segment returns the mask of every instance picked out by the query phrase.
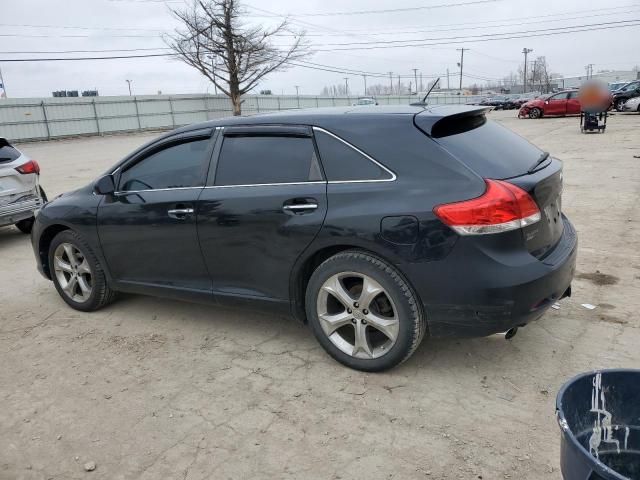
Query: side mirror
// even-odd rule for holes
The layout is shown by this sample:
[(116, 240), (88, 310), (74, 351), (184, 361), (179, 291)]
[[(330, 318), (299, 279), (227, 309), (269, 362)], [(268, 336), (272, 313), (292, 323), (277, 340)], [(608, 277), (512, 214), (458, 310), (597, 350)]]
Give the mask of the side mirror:
[(97, 180), (94, 185), (94, 193), (101, 195), (109, 195), (115, 193), (115, 185), (114, 180), (112, 175), (104, 175)]

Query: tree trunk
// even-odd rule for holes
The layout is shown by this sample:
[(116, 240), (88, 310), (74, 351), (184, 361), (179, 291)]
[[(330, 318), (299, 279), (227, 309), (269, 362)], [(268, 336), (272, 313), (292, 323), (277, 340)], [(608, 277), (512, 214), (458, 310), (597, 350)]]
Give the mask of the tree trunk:
[(241, 114), (241, 99), (239, 95), (236, 95), (232, 94), (231, 99), (233, 107), (233, 115), (236, 116), (240, 116)]

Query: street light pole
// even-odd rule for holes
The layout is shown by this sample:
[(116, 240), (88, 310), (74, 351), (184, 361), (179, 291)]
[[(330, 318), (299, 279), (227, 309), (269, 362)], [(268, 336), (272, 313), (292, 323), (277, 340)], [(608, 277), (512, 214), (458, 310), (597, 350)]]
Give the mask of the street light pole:
[(393, 80), (392, 78), (393, 72), (387, 72), (389, 73), (390, 87), (389, 95), (392, 95), (393, 93)]
[(129, 96), (131, 96), (132, 95), (131, 84), (133, 80), (131, 80), (127, 79), (126, 81), (128, 85)]
[(364, 74), (363, 73), (364, 85), (364, 94), (366, 97), (367, 93), (367, 84), (366, 77), (368, 77)]
[(348, 77), (344, 77), (345, 83), (345, 94), (348, 98), (349, 94), (348, 81)]
[(415, 68), (413, 69), (414, 73), (414, 82), (416, 90), (416, 95), (418, 91), (417, 73), (417, 70), (419, 70)]
[(297, 107), (300, 108), (299, 91), (299, 86), (297, 85), (295, 85), (296, 93), (297, 103)]
[(527, 93), (527, 65), (528, 67), (527, 58), (528, 54), (532, 52), (533, 50), (534, 49), (523, 48), (522, 52), (524, 55), (524, 76), (523, 89), (523, 93)]

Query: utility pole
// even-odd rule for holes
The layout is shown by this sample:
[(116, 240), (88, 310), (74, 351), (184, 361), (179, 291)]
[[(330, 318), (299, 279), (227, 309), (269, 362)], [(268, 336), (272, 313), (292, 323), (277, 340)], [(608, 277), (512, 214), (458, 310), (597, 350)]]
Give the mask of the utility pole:
[(393, 93), (393, 82), (392, 78), (393, 72), (387, 72), (389, 73), (390, 87), (390, 91), (389, 95), (392, 95)]
[(345, 94), (347, 97), (349, 96), (348, 77), (344, 77), (345, 83)]
[(129, 96), (131, 96), (132, 95), (131, 84), (133, 80), (131, 80), (127, 79), (126, 81), (128, 84)]
[(446, 69), (447, 83), (447, 90), (450, 90), (449, 75), (449, 68)]
[(296, 91), (297, 107), (300, 108), (299, 90), (299, 86), (297, 85), (293, 86), (295, 87)]
[[(415, 82), (416, 94), (418, 93), (418, 89), (417, 74), (417, 70), (419, 70), (415, 68), (413, 69), (414, 73), (414, 80)], [(411, 90), (410, 88), (410, 92), (411, 94)]]
[(532, 52), (533, 50), (534, 49), (523, 48), (522, 52), (524, 55), (524, 74), (523, 89), (523, 93), (527, 93), (527, 65), (528, 67), (527, 58), (528, 54)]
[(587, 74), (587, 80), (592, 79), (593, 75), (593, 68), (594, 64), (591, 63), (586, 66), (585, 67)]
[(2, 89), (3, 93), (4, 94), (0, 97), (1, 99), (3, 95), (6, 99), (7, 97), (6, 86), (4, 81), (1, 69), (0, 70), (0, 86)]
[(397, 89), (398, 95), (401, 95), (401, 77), (402, 76), (398, 75), (398, 91)]
[(459, 87), (460, 95), (462, 92), (462, 86), (463, 72), (464, 52), (466, 50), (470, 50), (467, 48), (462, 48), (458, 49), (455, 49), (461, 51), (461, 59), (459, 64), (460, 70), (460, 74)]
[(366, 76), (367, 78), (366, 74), (363, 74), (364, 84), (364, 94), (366, 97), (367, 93), (367, 83)]
[(423, 75), (421, 71), (420, 76), (420, 91), (424, 91), (423, 84)]

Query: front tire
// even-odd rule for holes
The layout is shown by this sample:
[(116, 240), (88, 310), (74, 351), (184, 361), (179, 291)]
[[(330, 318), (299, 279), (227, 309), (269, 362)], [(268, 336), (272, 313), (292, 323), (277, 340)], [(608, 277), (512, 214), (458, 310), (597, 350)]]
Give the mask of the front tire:
[(529, 118), (533, 119), (537, 119), (542, 117), (542, 111), (538, 108), (532, 108), (529, 113)]
[(385, 370), (400, 364), (411, 356), (420, 343), (426, 331), (426, 322), (416, 294), (395, 268), (381, 259), (365, 252), (350, 250), (335, 255), (324, 262), (313, 272), (306, 290), (306, 313), (313, 332), (321, 345), (334, 359), (347, 366), (359, 370), (372, 372)]
[(87, 312), (98, 310), (112, 301), (116, 293), (108, 287), (105, 274), (97, 258), (85, 240), (78, 234), (71, 230), (65, 230), (56, 235), (51, 243), (48, 256), (49, 262), (49, 270), (56, 289), (64, 301), (74, 309)]
[(615, 106), (616, 111), (621, 112), (624, 110), (624, 105), (626, 102), (626, 100), (621, 99), (616, 101)]

